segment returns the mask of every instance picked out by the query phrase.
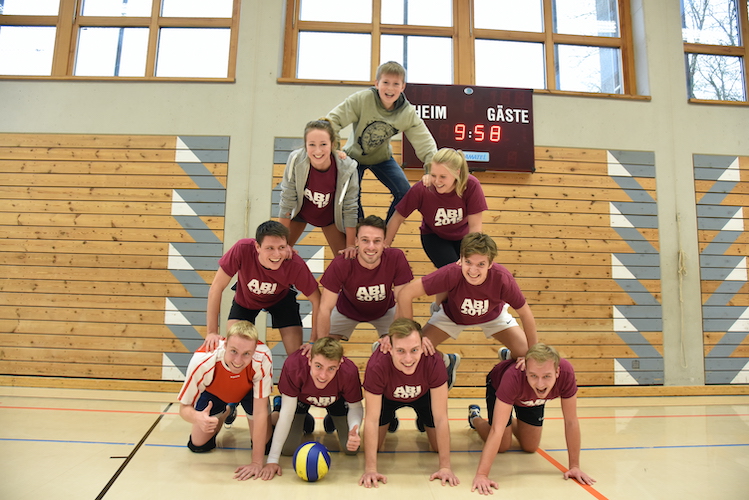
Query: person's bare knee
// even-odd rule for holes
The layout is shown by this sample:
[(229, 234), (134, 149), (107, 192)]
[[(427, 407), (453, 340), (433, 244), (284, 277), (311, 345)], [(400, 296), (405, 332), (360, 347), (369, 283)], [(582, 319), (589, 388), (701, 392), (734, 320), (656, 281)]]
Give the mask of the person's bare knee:
[(303, 339), (303, 330), (301, 326), (291, 326), (289, 327), (280, 328), (281, 339), (287, 354), (290, 355), (301, 347)]
[(447, 333), (440, 329), (432, 325), (427, 323), (423, 328), (423, 336), (429, 339), (435, 347), (436, 347), (444, 341), (451, 337)]
[(527, 338), (524, 331), (518, 326), (514, 326), (491, 335), (492, 337), (510, 349), (513, 358), (524, 357), (529, 348)]

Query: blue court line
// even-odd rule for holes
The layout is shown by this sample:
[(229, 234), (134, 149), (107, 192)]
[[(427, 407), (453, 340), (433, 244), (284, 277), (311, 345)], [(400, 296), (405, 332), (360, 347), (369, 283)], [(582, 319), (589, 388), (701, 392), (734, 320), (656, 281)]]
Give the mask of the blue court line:
[(41, 439), (19, 438), (0, 438), (0, 441), (30, 442), (56, 443), (63, 444), (94, 444), (111, 445), (134, 446), (134, 442), (127, 443), (121, 442), (112, 442), (90, 441), (57, 440), (53, 439)]
[[(583, 448), (579, 451), (610, 451), (633, 450), (651, 450), (681, 448), (720, 448), (744, 446), (749, 446), (749, 443), (734, 443), (730, 444), (695, 444), (673, 445), (649, 446), (629, 446), (605, 448)], [(400, 451), (381, 451), (377, 454), (414, 453), (434, 453), (431, 451), (424, 451), (420, 450), (406, 451), (402, 450)], [(162, 448), (184, 448), (186, 445), (176, 444), (149, 444), (147, 443), (143, 446), (154, 446)], [(248, 448), (232, 446), (226, 446), (218, 449), (227, 450), (243, 450), (248, 451), (253, 448)], [(482, 450), (451, 450), (450, 453), (481, 453)], [(545, 452), (562, 451), (567, 451), (567, 448), (549, 449), (544, 448)], [(507, 450), (507, 453), (526, 453), (521, 450)], [(327, 450), (331, 453), (339, 453), (339, 450)]]
[[(719, 444), (677, 445), (643, 446), (621, 447), (595, 448), (583, 448), (584, 451), (609, 451), (632, 450), (672, 449), (681, 448), (705, 448), (728, 447), (742, 447), (749, 446), (749, 443), (734, 443), (732, 444)], [(543, 449), (547, 452), (565, 452), (568, 450), (566, 449)]]

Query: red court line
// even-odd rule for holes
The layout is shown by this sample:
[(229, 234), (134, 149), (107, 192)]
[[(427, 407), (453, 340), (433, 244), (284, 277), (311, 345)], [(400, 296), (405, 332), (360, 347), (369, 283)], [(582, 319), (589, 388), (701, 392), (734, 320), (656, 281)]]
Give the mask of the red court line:
[(0, 405), (0, 409), (36, 410), (57, 411), (67, 411), (90, 412), (115, 413), (133, 414), (156, 415), (161, 415), (178, 414), (178, 412), (139, 411), (131, 410), (118, 410), (96, 409), (66, 408), (44, 407), (34, 407), (8, 406)]
[[(563, 473), (567, 472), (568, 469), (563, 466), (557, 461), (543, 450), (538, 447), (537, 453), (543, 457)], [(569, 479), (579, 485), (587, 491), (594, 497), (599, 500), (608, 500), (608, 498), (603, 495), (594, 488), (592, 486), (583, 484), (574, 479)]]
[[(636, 419), (659, 418), (683, 418), (706, 417), (747, 417), (749, 414), (697, 414), (693, 415), (685, 414), (681, 415), (644, 415), (622, 416), (578, 416), (578, 420), (597, 419)], [(563, 420), (564, 417), (545, 417), (544, 420)]]

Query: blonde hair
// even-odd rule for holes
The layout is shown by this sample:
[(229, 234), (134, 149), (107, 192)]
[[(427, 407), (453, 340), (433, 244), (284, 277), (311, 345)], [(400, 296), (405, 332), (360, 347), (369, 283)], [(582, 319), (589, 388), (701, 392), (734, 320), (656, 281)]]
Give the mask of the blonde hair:
[(325, 358), (330, 360), (339, 361), (343, 358), (343, 348), (339, 342), (330, 337), (324, 337), (317, 340), (313, 345), (310, 352), (310, 359), (317, 355), (321, 355)]
[(407, 337), (415, 331), (419, 333), (420, 339), (422, 336), (422, 328), (420, 324), (412, 319), (404, 318), (398, 318), (390, 326), (388, 330), (388, 335), (391, 339), (396, 338), (398, 339)]
[(534, 360), (540, 364), (547, 362), (549, 360), (553, 360), (555, 369), (559, 368), (560, 360), (561, 358), (557, 350), (553, 347), (541, 343), (537, 343), (530, 348), (525, 355), (526, 364), (528, 360)]
[(237, 336), (246, 340), (253, 341), (257, 342), (259, 337), (255, 325), (248, 321), (238, 321), (231, 326), (228, 330), (227, 335), (227, 340), (233, 336)]
[(445, 166), (449, 172), (453, 175), (456, 180), (455, 189), (456, 194), (461, 197), (465, 191), (468, 181), (469, 171), (466, 159), (464, 154), (461, 150), (457, 150), (450, 148), (443, 148), (438, 150), (432, 158), (428, 168), (431, 172), (431, 166), (435, 164), (441, 164)]
[(406, 75), (406, 71), (404, 67), (399, 63), (395, 61), (389, 61), (382, 64), (377, 68), (375, 80), (379, 81), (382, 75), (387, 74), (394, 75), (400, 77), (405, 83)]
[(475, 254), (487, 256), (491, 265), (498, 253), (498, 250), (495, 242), (489, 235), (479, 232), (468, 233), (462, 240), (460, 248), (460, 254), (461, 258), (465, 258)]
[(332, 151), (338, 150), (340, 146), (340, 141), (338, 136), (335, 131), (331, 122), (328, 118), (323, 117), (317, 120), (313, 120), (307, 123), (304, 130), (305, 150), (306, 148), (306, 138), (308, 133), (313, 130), (322, 130), (328, 133), (330, 138)]

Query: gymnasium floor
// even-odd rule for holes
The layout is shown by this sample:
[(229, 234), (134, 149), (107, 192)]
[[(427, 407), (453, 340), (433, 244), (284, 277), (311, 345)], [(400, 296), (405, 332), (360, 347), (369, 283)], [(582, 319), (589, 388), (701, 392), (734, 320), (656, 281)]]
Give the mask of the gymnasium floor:
[[(219, 449), (204, 455), (192, 454), (185, 446), (190, 426), (181, 420), (169, 394), (59, 389), (0, 387), (0, 499), (161, 499), (234, 498), (279, 499), (384, 498), (441, 499), (480, 498), (469, 491), (482, 443), (466, 422), (466, 407), (475, 400), (451, 399), (452, 465), (462, 484), (454, 488), (428, 482), (428, 475), (436, 470), (437, 456), (426, 451), (426, 436), (416, 431), (410, 409), (399, 410), (401, 429), (387, 437), (387, 451), (379, 456), (380, 471), (388, 476), (389, 483), (368, 491), (356, 484), (363, 467), (363, 456), (347, 457), (332, 453), (332, 471), (319, 483), (305, 484), (290, 469), (290, 458), (281, 458), (285, 475), (270, 482), (257, 481), (239, 482), (232, 479), (234, 467), (249, 462), (249, 434), (243, 418), (219, 435)], [(549, 404), (539, 453), (510, 452), (497, 457), (490, 476), (501, 484), (493, 498), (514, 499), (749, 499), (749, 396), (705, 396), (701, 397), (581, 398), (578, 405), (583, 436), (582, 469), (599, 481), (592, 487), (583, 487), (573, 481), (564, 481), (558, 468), (567, 465), (561, 410), (557, 401)], [(336, 440), (322, 432), (322, 413), (316, 412), (317, 428), (314, 437), (336, 450)]]

